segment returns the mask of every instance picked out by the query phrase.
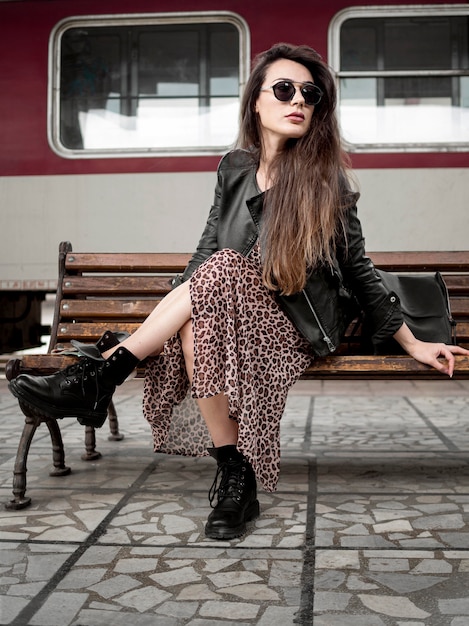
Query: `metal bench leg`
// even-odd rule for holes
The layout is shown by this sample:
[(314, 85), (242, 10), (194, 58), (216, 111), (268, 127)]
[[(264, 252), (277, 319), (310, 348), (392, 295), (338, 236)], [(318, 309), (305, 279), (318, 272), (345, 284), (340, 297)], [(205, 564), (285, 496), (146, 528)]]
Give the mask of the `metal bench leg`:
[(114, 441), (119, 441), (124, 439), (124, 435), (119, 432), (119, 426), (118, 421), (117, 414), (113, 400), (112, 399), (108, 409), (108, 417), (110, 430), (110, 434), (107, 440)]
[(20, 510), (29, 506), (31, 502), (31, 498), (25, 496), (26, 488), (27, 458), (34, 435), (41, 422), (46, 422), (51, 437), (53, 462), (54, 468), (50, 473), (51, 476), (61, 476), (69, 474), (71, 472), (70, 468), (65, 466), (64, 461), (64, 453), (63, 442), (60, 431), (56, 419), (45, 419), (42, 417), (32, 415), (30, 409), (20, 403), (20, 407), (25, 415), (25, 422), (21, 438), (19, 444), (14, 468), (13, 483), (13, 491), (14, 499), (4, 505), (7, 510)]
[(62, 437), (61, 436), (61, 432), (57, 422), (54, 418), (49, 420), (45, 420), (47, 426), (51, 437), (54, 469), (49, 472), (49, 476), (63, 476), (71, 473), (71, 469), (65, 465), (65, 457)]
[(18, 447), (14, 468), (13, 477), (13, 493), (14, 499), (5, 504), (6, 510), (20, 510), (29, 506), (31, 502), (31, 498), (25, 497), (26, 487), (27, 458), (31, 443), (35, 432), (40, 423), (40, 419), (26, 415), (25, 423), (20, 441)]
[(87, 461), (97, 460), (102, 456), (100, 452), (96, 450), (96, 439), (95, 428), (91, 426), (85, 426), (85, 448), (86, 452), (81, 456), (82, 460)]
[[(85, 429), (85, 448), (86, 452), (81, 457), (84, 461), (96, 460), (102, 457), (101, 453), (96, 450), (96, 432), (94, 427), (87, 426)], [(113, 441), (119, 441), (124, 439), (124, 435), (119, 432), (119, 427), (117, 415), (113, 401), (111, 400), (108, 410), (108, 418), (110, 431), (110, 435), (108, 436), (108, 440)]]

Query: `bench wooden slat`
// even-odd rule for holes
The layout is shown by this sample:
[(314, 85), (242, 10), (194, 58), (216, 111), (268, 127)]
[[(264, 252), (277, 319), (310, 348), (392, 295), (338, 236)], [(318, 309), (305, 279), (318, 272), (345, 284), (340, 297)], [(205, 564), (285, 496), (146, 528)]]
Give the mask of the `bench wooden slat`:
[(128, 322), (124, 322), (120, 320), (114, 320), (110, 324), (105, 321), (99, 322), (80, 322), (72, 323), (62, 322), (58, 325), (57, 340), (58, 344), (69, 342), (71, 339), (75, 339), (91, 343), (95, 343), (103, 334), (107, 330), (126, 332), (132, 334), (140, 325), (141, 321)]
[(456, 333), (458, 338), (458, 342), (467, 342), (469, 339), (469, 322), (467, 321), (458, 321), (457, 324), (456, 329)]
[(158, 300), (153, 299), (143, 300), (111, 300), (100, 299), (96, 300), (62, 300), (61, 313), (63, 319), (87, 318), (100, 319), (105, 318), (110, 320), (117, 319), (128, 319), (133, 318), (144, 319), (150, 314), (158, 303)]
[[(14, 378), (21, 373), (39, 375), (49, 375), (61, 370), (70, 365), (77, 363), (78, 359), (74, 356), (61, 355), (57, 354), (49, 354), (45, 355), (26, 355), (19, 359), (12, 359), (8, 362), (6, 374), (8, 379)], [(145, 371), (145, 367), (142, 363), (137, 369), (137, 378), (143, 378)]]
[[(92, 343), (96, 342), (106, 330), (121, 331), (132, 333), (140, 326), (141, 321), (127, 322), (120, 320), (110, 320), (109, 324), (105, 321), (99, 322), (77, 322), (75, 323), (62, 321), (58, 328), (57, 339), (59, 343), (70, 341), (70, 339), (75, 339)], [(458, 344), (467, 347), (469, 343), (469, 322), (458, 322), (457, 329)], [(359, 344), (359, 338), (355, 339), (351, 339), (353, 344)], [(344, 346), (345, 351), (348, 344), (346, 340)]]
[[(68, 342), (72, 339), (94, 343), (99, 339), (106, 330), (120, 331), (124, 331), (132, 334), (140, 325), (141, 321), (127, 322), (120, 320), (110, 320), (109, 323), (104, 320), (100, 322), (68, 322), (63, 321), (59, 324), (57, 340), (60, 344)], [(464, 347), (468, 347), (469, 343), (469, 321), (462, 323), (458, 323), (457, 330), (458, 344)], [(346, 338), (340, 352), (350, 352), (349, 346), (359, 348), (359, 338)]]
[[(371, 378), (389, 378), (412, 379), (417, 378), (446, 380), (440, 373), (436, 370), (418, 362), (408, 355), (388, 356), (362, 355), (337, 355), (315, 359), (302, 377), (307, 379), (328, 378), (332, 377), (364, 379)], [(456, 356), (456, 370), (454, 378), (466, 378), (469, 374), (469, 357), (463, 356)]]
[[(328, 378), (332, 377), (362, 379), (375, 378), (398, 378), (405, 379), (414, 378), (447, 380), (441, 374), (434, 369), (415, 361), (412, 357), (406, 355), (388, 356), (364, 355), (336, 355), (315, 359), (302, 377), (308, 379)], [(72, 356), (46, 354), (48, 355), (26, 355), (21, 358), (21, 371), (25, 373), (32, 372), (45, 374), (54, 372), (74, 363), (77, 359)], [(456, 369), (454, 378), (466, 378), (469, 374), (469, 356), (456, 356)], [(139, 369), (138, 375), (143, 375), (143, 367)]]
[[(81, 253), (69, 252), (66, 256), (65, 265), (67, 271), (72, 273), (87, 271), (114, 272), (182, 272), (192, 255), (188, 253)], [(391, 271), (416, 272), (434, 271), (449, 272), (468, 271), (468, 251), (404, 251), (400, 252), (390, 251), (388, 252), (369, 252), (368, 254), (377, 267)]]
[(443, 274), (443, 277), (447, 286), (450, 296), (465, 295), (469, 295), (469, 283), (467, 274)]
[(467, 319), (468, 317), (469, 297), (461, 297), (456, 297), (450, 298), (450, 302), (451, 310), (453, 317), (458, 318), (458, 317)]
[(110, 294), (122, 296), (135, 294), (144, 295), (166, 294), (170, 288), (170, 280), (176, 275), (162, 276), (103, 276), (96, 275), (88, 276), (79, 276), (67, 277), (63, 282), (62, 290), (65, 297), (69, 297), (74, 294), (87, 295), (98, 295), (105, 296)]
[[(65, 295), (74, 294), (82, 294), (89, 295), (97, 293), (105, 293), (127, 294), (166, 293), (170, 288), (170, 282), (177, 274), (169, 274), (165, 276), (158, 275), (150, 276), (148, 274), (140, 276), (132, 275), (112, 275), (104, 276), (96, 273), (85, 275), (67, 276), (63, 282), (62, 288)], [(469, 295), (469, 283), (466, 275), (458, 274), (443, 274), (450, 296), (460, 296)]]
[(187, 253), (79, 253), (70, 252), (66, 255), (65, 264), (65, 269), (70, 273), (92, 271), (105, 273), (110, 272), (134, 272), (149, 273), (153, 272), (170, 273), (178, 273), (183, 271), (192, 256)]
[(397, 272), (431, 272), (437, 271), (444, 272), (467, 272), (469, 268), (467, 251), (405, 251), (399, 252), (395, 251), (389, 252), (367, 252), (368, 255), (376, 266), (382, 269)]

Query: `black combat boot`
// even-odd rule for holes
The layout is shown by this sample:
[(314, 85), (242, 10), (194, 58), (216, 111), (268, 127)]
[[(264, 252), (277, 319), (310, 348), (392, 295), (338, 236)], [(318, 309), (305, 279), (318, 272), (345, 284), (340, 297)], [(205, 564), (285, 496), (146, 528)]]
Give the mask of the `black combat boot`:
[[(231, 539), (242, 536), (246, 530), (246, 522), (250, 521), (259, 516), (260, 510), (257, 495), (255, 474), (250, 463), (237, 449), (234, 444), (221, 447), (208, 449), (209, 454), (216, 459), (218, 466), (214, 482), (209, 493), (210, 503), (214, 509), (209, 516), (205, 528), (205, 533), (207, 537), (215, 539)], [(213, 502), (216, 497), (219, 499), (214, 507)], [(220, 476), (220, 486), (216, 485)]]
[(44, 415), (56, 418), (73, 417), (86, 426), (101, 427), (106, 419), (108, 407), (116, 387), (122, 383), (138, 364), (138, 359), (124, 347), (119, 347), (108, 359), (85, 357), (80, 358), (78, 362), (54, 374), (46, 376), (34, 376), (23, 374), (10, 382), (9, 389), (19, 401), (35, 411), (37, 415)]

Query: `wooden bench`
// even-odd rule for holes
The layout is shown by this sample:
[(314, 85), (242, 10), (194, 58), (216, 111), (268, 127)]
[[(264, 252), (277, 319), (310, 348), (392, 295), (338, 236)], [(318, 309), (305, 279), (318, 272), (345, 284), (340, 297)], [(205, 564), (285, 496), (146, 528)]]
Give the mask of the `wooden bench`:
[[(61, 242), (59, 252), (59, 274), (54, 316), (48, 353), (27, 355), (8, 361), (5, 374), (10, 381), (21, 373), (42, 374), (52, 373), (74, 362), (75, 357), (52, 353), (69, 347), (72, 339), (93, 343), (108, 329), (133, 332), (170, 289), (170, 281), (176, 274), (181, 273), (190, 258), (190, 254), (174, 253), (74, 253), (70, 242)], [(452, 312), (457, 324), (458, 343), (469, 348), (469, 252), (377, 252), (370, 255), (376, 266), (394, 272), (428, 272), (441, 271), (449, 288)], [(308, 379), (326, 379), (330, 377), (354, 379), (443, 379), (441, 374), (405, 355), (376, 356), (360, 353), (359, 333), (351, 341), (346, 340), (337, 353), (314, 361), (301, 378)], [(22, 407), (25, 420), (14, 469), (13, 498), (5, 507), (14, 510), (30, 505), (30, 498), (25, 496), (27, 455), (36, 429), (44, 421), (50, 432), (53, 452), (53, 468), (51, 475), (58, 476), (68, 474), (70, 470), (65, 464), (63, 444), (59, 426), (55, 419), (38, 418)], [(95, 448), (95, 433), (93, 428), (85, 426), (85, 460), (100, 457)], [(457, 368), (454, 378), (469, 379), (469, 357), (457, 357)], [(121, 439), (115, 410), (112, 402), (109, 410), (110, 438)], [(138, 376), (143, 377), (143, 369), (139, 369)]]

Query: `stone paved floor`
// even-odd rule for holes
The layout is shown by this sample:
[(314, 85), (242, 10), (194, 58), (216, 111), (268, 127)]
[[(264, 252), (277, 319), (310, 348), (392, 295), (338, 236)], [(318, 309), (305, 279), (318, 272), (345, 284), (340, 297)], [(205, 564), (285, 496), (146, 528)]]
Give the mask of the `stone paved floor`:
[[(148, 427), (141, 415), (141, 381), (128, 382), (118, 390), (116, 402), (124, 439), (118, 442), (107, 441), (106, 426), (98, 432), (98, 449), (104, 454), (99, 461), (82, 462), (83, 430), (73, 419), (61, 422), (70, 476), (50, 477), (51, 454), (48, 430), (42, 425), (34, 439), (28, 460), (28, 493), (32, 498), (31, 507), (15, 512), (0, 509), (0, 624), (20, 626), (177, 626), (255, 625), (374, 626), (467, 626), (469, 622), (469, 383), (442, 380), (435, 383), (299, 382), (291, 392), (282, 426), (282, 465), (279, 489), (275, 494), (260, 493), (262, 513), (242, 539), (225, 542), (207, 540), (202, 533), (208, 510), (207, 492), (214, 475), (214, 460), (153, 455)], [(5, 380), (0, 380), (0, 490), (3, 502), (10, 500), (13, 465), (22, 422), (17, 403), (7, 390)]]

